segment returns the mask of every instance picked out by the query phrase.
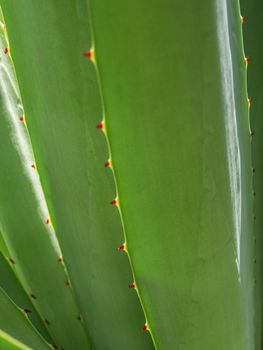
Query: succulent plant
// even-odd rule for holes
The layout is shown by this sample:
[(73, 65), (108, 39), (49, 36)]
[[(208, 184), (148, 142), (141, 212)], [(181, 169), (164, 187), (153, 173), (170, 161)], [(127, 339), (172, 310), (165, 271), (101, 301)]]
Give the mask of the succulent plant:
[(0, 0), (0, 143), (0, 349), (121, 350), (260, 350), (262, 346), (262, 247), (260, 210), (263, 198), (259, 181), (262, 167), (261, 142), (254, 133), (261, 130), (260, 74), (262, 70), (260, 49), (262, 6), (258, 0), (204, 0), (200, 1), (164, 0), (79, 0), (61, 1)]

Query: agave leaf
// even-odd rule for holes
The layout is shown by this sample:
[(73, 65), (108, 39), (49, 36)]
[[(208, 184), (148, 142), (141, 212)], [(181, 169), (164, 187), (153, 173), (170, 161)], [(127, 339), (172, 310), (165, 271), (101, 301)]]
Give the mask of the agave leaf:
[(262, 156), (263, 142), (262, 136), (263, 134), (263, 122), (262, 118), (263, 108), (262, 103), (263, 91), (262, 87), (263, 65), (262, 57), (263, 51), (261, 42), (263, 33), (263, 5), (261, 1), (255, 0), (249, 1), (245, 0), (241, 0), (241, 7), (244, 20), (243, 26), (245, 50), (246, 54), (251, 57), (248, 67), (248, 96), (251, 102), (250, 109), (250, 118), (251, 132), (254, 134), (251, 140), (252, 148), (252, 160), (253, 186), (253, 190), (256, 194), (254, 201), (255, 228), (253, 234), (253, 239), (256, 249), (254, 260), (255, 272), (255, 290), (256, 302), (255, 306), (256, 320), (256, 350), (262, 349), (263, 343), (262, 335), (263, 315), (263, 306), (262, 302), (263, 288), (263, 283), (262, 279), (263, 271), (263, 257), (262, 253), (263, 239), (262, 233), (263, 221), (262, 211), (263, 203), (262, 181), (263, 173), (263, 160)]
[(2, 350), (28, 350), (32, 349), (27, 346), (18, 341), (17, 340), (6, 333), (0, 330), (0, 345)]
[(110, 168), (103, 167), (108, 155), (105, 140), (100, 136), (96, 126), (102, 118), (102, 110), (95, 68), (88, 52), (92, 45), (89, 22), (89, 12), (86, 0), (76, 0), (60, 2), (49, 0), (34, 2), (1, 0), (10, 42), (10, 50), (15, 66), (24, 107), (26, 120), (34, 149), (38, 171), (45, 193), (50, 213), (70, 276), (72, 285), (78, 299), (84, 319), (96, 349), (153, 349), (151, 339), (142, 331), (144, 317), (135, 291), (129, 289), (128, 285), (132, 283), (132, 276), (126, 256), (115, 249), (124, 241), (119, 215), (109, 203), (115, 194), (115, 188)]
[(2, 289), (16, 305), (26, 313), (29, 319), (43, 337), (50, 343), (53, 343), (44, 325), (42, 320), (38, 314), (28, 296), (24, 290), (12, 268), (10, 266), (8, 262), (1, 252), (0, 255), (0, 286)]
[(89, 341), (81, 320), (80, 311), (71, 288), (68, 282), (69, 278), (63, 261), (62, 256), (48, 212), (44, 195), (41, 187), (29, 136), (24, 118), (24, 113), (19, 94), (19, 90), (13, 68), (8, 45), (5, 28), (1, 28), (0, 35), (0, 110), (1, 120), (0, 129), (1, 145), (0, 160), (1, 164), (0, 183), (0, 223), (1, 231), (10, 254), (8, 258), (11, 265), (15, 270), (26, 292), (31, 298), (55, 344), (67, 348), (80, 348), (90, 349)]
[(0, 233), (0, 252), (7, 257), (11, 255), (9, 254), (8, 249), (4, 240), (4, 238), (1, 232)]
[(29, 321), (25, 313), (14, 304), (4, 291), (0, 287), (0, 311), (1, 309), (0, 318), (0, 330), (2, 331), (0, 334), (0, 345), (2, 345), (3, 339), (3, 331), (18, 340), (26, 344), (34, 349), (43, 350), (50, 349), (50, 347), (35, 329)]
[(118, 198), (127, 240), (127, 247), (148, 326), (157, 348), (162, 349), (254, 349), (253, 253), (252, 236), (252, 201), (250, 141), (246, 87), (246, 62), (243, 52), (240, 15), (238, 1), (214, 0), (194, 1), (154, 0), (150, 5), (148, 0), (121, 1), (91, 0), (91, 5), (95, 50), (105, 108), (106, 129), (118, 188)]

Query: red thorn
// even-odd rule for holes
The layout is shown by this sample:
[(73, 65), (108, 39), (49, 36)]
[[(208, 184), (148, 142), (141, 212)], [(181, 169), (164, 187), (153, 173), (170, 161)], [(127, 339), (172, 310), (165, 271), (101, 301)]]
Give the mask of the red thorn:
[(10, 263), (15, 264), (15, 262), (10, 256), (9, 259), (8, 259)]
[(117, 205), (117, 198), (113, 199), (110, 203), (112, 205)]
[(118, 251), (123, 250), (127, 249), (126, 248), (126, 244), (125, 243), (121, 245), (117, 248)]
[(4, 51), (5, 54), (9, 54), (9, 48), (7, 46)]
[(130, 289), (135, 289), (136, 287), (135, 283), (133, 283), (128, 286)]
[(90, 59), (93, 58), (93, 50), (91, 49), (86, 51), (85, 50), (84, 55), (85, 57)]
[(25, 120), (24, 116), (20, 116), (19, 120), (22, 122), (26, 121)]
[(30, 166), (34, 169), (36, 169), (36, 164), (35, 163)]
[(144, 332), (145, 331), (149, 330), (148, 324), (146, 322), (143, 327)]
[(105, 162), (104, 166), (106, 167), (110, 167), (111, 166), (111, 162), (108, 160), (109, 161)]
[(23, 309), (24, 313), (27, 314), (32, 313), (32, 311), (28, 309)]
[(45, 224), (50, 224), (50, 219), (48, 217), (47, 220), (46, 219)]
[(248, 101), (249, 106), (250, 106), (253, 100), (253, 99), (254, 98), (250, 97), (249, 96)]
[(103, 129), (104, 127), (104, 123), (103, 122), (99, 123), (96, 127), (98, 129)]
[(57, 260), (58, 263), (62, 263), (63, 261), (62, 257), (59, 257)]
[(245, 23), (247, 19), (245, 18), (247, 17), (241, 16), (241, 23)]
[(246, 64), (248, 64), (250, 60), (250, 56), (246, 56), (245, 59)]

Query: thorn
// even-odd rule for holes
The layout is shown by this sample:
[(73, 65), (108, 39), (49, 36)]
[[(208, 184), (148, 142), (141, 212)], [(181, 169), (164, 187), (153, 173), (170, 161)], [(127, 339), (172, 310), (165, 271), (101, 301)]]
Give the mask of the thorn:
[(36, 164), (34, 162), (31, 166), (32, 168), (36, 170)]
[(81, 321), (82, 321), (82, 316), (80, 315), (76, 318)]
[(245, 60), (246, 64), (248, 64), (250, 60), (250, 56), (245, 56)]
[(32, 313), (32, 311), (28, 309), (24, 308), (26, 309), (23, 309), (23, 310), (26, 315), (30, 313)]
[(146, 322), (143, 327), (144, 332), (145, 331), (149, 330), (148, 324)]
[(112, 205), (117, 205), (118, 201), (117, 202), (117, 198), (113, 199), (110, 203)]
[(95, 127), (98, 129), (104, 129), (104, 124), (105, 123), (101, 122)]
[(245, 16), (241, 16), (241, 22), (242, 24), (246, 22), (246, 20), (247, 20)]
[(21, 122), (24, 122), (25, 120), (24, 116), (20, 116), (19, 119)]
[(136, 287), (135, 283), (133, 283), (128, 286), (130, 289), (135, 289)]
[(4, 51), (5, 54), (9, 54), (10, 51), (9, 48), (10, 47), (6, 47)]
[(254, 174), (256, 170), (253, 166), (252, 171)]
[(46, 219), (45, 224), (47, 224), (47, 225), (51, 223), (49, 222), (51, 222), (49, 218), (47, 218), (47, 221)]
[(250, 96), (248, 99), (248, 105), (250, 106), (253, 100), (252, 96), (251, 98)]
[(85, 57), (90, 59), (94, 59), (94, 50), (92, 49), (85, 51), (84, 54)]
[(47, 325), (50, 325), (50, 322), (46, 319), (44, 319), (44, 323)]
[(71, 284), (69, 280), (68, 280), (65, 282), (66, 286), (71, 286)]
[(105, 162), (104, 166), (106, 167), (110, 167), (111, 165), (111, 161), (109, 160), (106, 162)]
[(60, 256), (57, 260), (58, 263), (62, 263), (63, 262), (63, 258), (61, 257)]
[(251, 137), (255, 136), (254, 135), (254, 131), (251, 131), (250, 134)]
[(8, 259), (11, 264), (15, 264), (15, 262), (10, 256), (9, 259)]
[(30, 297), (34, 299), (38, 299), (37, 298), (34, 294), (30, 294)]
[(123, 244), (119, 246), (116, 250), (120, 251), (121, 250), (126, 250), (126, 245), (124, 242)]
[(257, 196), (256, 195), (256, 192), (255, 191), (252, 193), (253, 197)]
[(53, 345), (52, 346), (54, 349), (58, 349), (58, 346), (57, 345)]

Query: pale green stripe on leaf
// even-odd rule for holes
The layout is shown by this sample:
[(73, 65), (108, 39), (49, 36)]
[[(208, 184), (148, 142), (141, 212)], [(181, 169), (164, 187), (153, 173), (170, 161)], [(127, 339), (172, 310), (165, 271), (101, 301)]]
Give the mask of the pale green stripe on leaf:
[(31, 350), (33, 349), (18, 341), (17, 340), (1, 330), (0, 331), (0, 346), (2, 350)]

